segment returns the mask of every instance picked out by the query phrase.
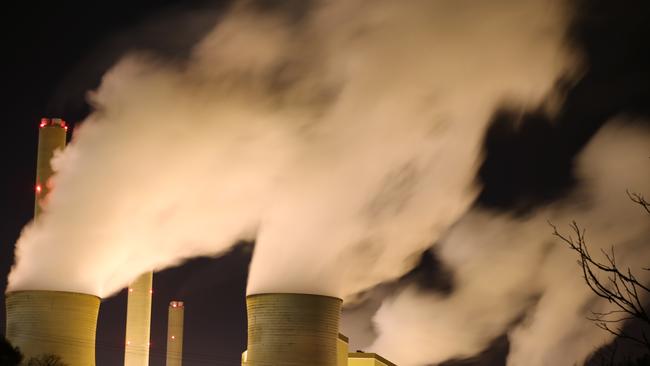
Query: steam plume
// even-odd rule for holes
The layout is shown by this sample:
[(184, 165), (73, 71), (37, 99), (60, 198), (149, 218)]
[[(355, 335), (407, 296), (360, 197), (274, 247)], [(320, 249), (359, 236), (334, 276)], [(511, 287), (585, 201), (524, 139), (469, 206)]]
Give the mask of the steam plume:
[[(605, 312), (613, 309), (606, 301), (595, 296), (585, 284), (574, 254), (553, 238), (547, 220), (561, 226), (569, 234), (568, 223), (575, 219), (586, 230), (590, 252), (595, 253), (614, 247), (619, 268), (643, 269), (650, 254), (647, 241), (650, 237), (650, 224), (641, 209), (627, 199), (626, 190), (646, 193), (650, 179), (647, 160), (650, 132), (647, 128), (613, 123), (608, 125), (593, 139), (576, 162), (580, 185), (569, 197), (523, 218), (476, 208), (466, 214), (436, 249), (445, 265), (454, 270), (455, 290), (448, 296), (421, 292), (412, 286), (384, 302), (374, 318), (380, 335), (372, 347), (403, 365), (427, 365), (455, 358), (467, 358), (480, 352), (496, 337), (507, 332), (510, 341), (509, 366), (575, 365), (612, 338), (586, 318), (590, 311)], [(647, 271), (635, 271), (641, 281), (650, 281)]]
[(108, 72), (92, 99), (96, 110), (77, 131), (70, 146), (54, 160), (57, 172), (45, 215), (25, 229), (16, 246), (17, 262), (10, 275), (9, 290), (30, 289), (66, 290), (109, 296), (144, 271), (177, 265), (189, 257), (220, 254), (240, 239), (257, 239), (249, 283), (249, 293), (273, 291), (318, 293), (346, 297), (410, 270), (420, 252), (439, 237), (466, 210), (477, 193), (473, 184), (482, 134), (493, 108), (505, 100), (536, 105), (547, 93), (557, 76), (566, 71), (568, 56), (561, 45), (567, 13), (559, 3), (537, 0), (460, 1), (450, 0), (396, 2), (387, 0), (315, 1), (310, 11), (297, 18), (257, 11), (243, 3), (238, 5), (196, 46), (188, 63), (168, 64), (151, 55), (131, 54)]

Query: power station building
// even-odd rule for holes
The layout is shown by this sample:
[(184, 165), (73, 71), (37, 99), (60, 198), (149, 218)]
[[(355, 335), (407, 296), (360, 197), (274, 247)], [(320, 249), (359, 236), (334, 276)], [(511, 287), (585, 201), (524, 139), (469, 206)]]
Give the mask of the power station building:
[(389, 361), (375, 353), (354, 352), (348, 354), (348, 365), (351, 366), (396, 366), (395, 364)]
[(337, 366), (396, 366), (395, 364), (375, 353), (367, 353), (360, 351), (349, 353), (349, 338), (339, 332), (337, 344)]

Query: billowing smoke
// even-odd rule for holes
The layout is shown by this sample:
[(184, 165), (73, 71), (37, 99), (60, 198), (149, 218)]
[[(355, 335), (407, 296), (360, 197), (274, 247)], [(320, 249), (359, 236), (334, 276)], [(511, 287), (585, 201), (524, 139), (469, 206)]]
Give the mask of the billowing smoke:
[(444, 265), (454, 272), (454, 291), (449, 295), (423, 292), (412, 286), (385, 300), (374, 317), (379, 336), (370, 348), (398, 361), (400, 365), (427, 365), (451, 359), (467, 358), (480, 352), (499, 336), (507, 332), (510, 343), (510, 351), (507, 360), (509, 366), (575, 365), (613, 337), (587, 319), (591, 311), (604, 312), (614, 309), (611, 304), (593, 294), (584, 282), (575, 254), (563, 243), (554, 238), (547, 220), (557, 225), (564, 234), (571, 234), (570, 224), (573, 219), (586, 231), (586, 239), (593, 255), (604, 262), (600, 249), (608, 251), (613, 246), (619, 268), (638, 269), (635, 273), (642, 282), (650, 281), (650, 274), (642, 270), (650, 257), (650, 223), (643, 209), (629, 200), (625, 191), (648, 192), (650, 178), (648, 159), (650, 148), (650, 128), (612, 123), (604, 127), (579, 156), (576, 166), (579, 182), (577, 187), (568, 197), (523, 217), (476, 208), (467, 213), (435, 249)]
[(38, 221), (27, 226), (17, 244), (16, 263), (9, 277), (9, 290), (30, 289), (66, 290), (110, 296), (144, 271), (178, 265), (189, 257), (221, 254), (239, 240), (257, 239), (248, 291), (254, 293), (273, 291), (318, 293), (346, 297), (410, 270), (421, 251), (437, 239), (470, 205), (478, 190), (473, 185), (485, 126), (494, 108), (503, 101), (535, 106), (546, 95), (559, 74), (566, 73), (569, 57), (562, 43), (567, 15), (561, 4), (542, 0), (457, 1), (441, 0), (398, 2), (390, 0), (316, 1), (295, 11), (238, 4), (195, 48), (189, 61), (179, 65), (167, 63), (151, 54), (130, 54), (105, 75), (101, 86), (91, 97), (95, 110), (76, 132), (69, 147), (53, 160), (57, 171), (46, 211)]

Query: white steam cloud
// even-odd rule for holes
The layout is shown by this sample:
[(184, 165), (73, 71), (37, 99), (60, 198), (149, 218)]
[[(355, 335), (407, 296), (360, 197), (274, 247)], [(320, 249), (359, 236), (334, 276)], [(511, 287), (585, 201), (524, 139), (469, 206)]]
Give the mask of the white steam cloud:
[(508, 366), (573, 365), (609, 339), (584, 318), (586, 309), (606, 309), (608, 305), (595, 298), (582, 282), (571, 253), (551, 237), (547, 219), (561, 226), (575, 219), (586, 229), (593, 251), (615, 244), (620, 263), (637, 268), (649, 253), (640, 243), (650, 235), (647, 221), (625, 197), (625, 189), (647, 192), (648, 131), (612, 125), (603, 130), (582, 154), (578, 163), (580, 185), (566, 200), (547, 206), (524, 218), (477, 209), (466, 212), (476, 196), (475, 178), (482, 137), (491, 112), (503, 101), (535, 106), (545, 99), (558, 76), (566, 72), (573, 62), (562, 42), (569, 14), (563, 2), (540, 0), (412, 0), (331, 0), (314, 2), (305, 18), (293, 19), (276, 12), (260, 12), (238, 3), (197, 46), (188, 62), (173, 65), (148, 54), (130, 54), (109, 71), (91, 99), (97, 110), (75, 132), (71, 145), (53, 161), (57, 172), (44, 215), (26, 227), (16, 246), (16, 263), (10, 275), (8, 290), (39, 289), (72, 291), (110, 296), (144, 271), (165, 269), (192, 257), (220, 255), (240, 240), (256, 240), (248, 292), (296, 292), (332, 295), (351, 299), (357, 293), (409, 271), (427, 246), (445, 236), (437, 249), (444, 264), (453, 270), (456, 289), (449, 295), (431, 294), (410, 286), (384, 302), (373, 319), (379, 336), (370, 347), (402, 366), (425, 365), (478, 354), (498, 335), (507, 334), (511, 344)]
[(371, 347), (403, 366), (433, 364), (455, 358), (466, 358), (481, 352), (496, 337), (507, 332), (510, 343), (508, 366), (574, 365), (581, 362), (600, 346), (611, 340), (611, 336), (585, 318), (593, 311), (605, 312), (613, 309), (607, 301), (596, 297), (585, 284), (575, 254), (553, 237), (547, 219), (559, 226), (565, 234), (570, 234), (569, 222), (576, 220), (587, 232), (587, 241), (594, 256), (613, 246), (620, 268), (640, 269), (635, 273), (641, 281), (650, 281), (650, 276), (643, 270), (650, 255), (650, 223), (642, 209), (627, 198), (626, 189), (642, 193), (648, 192), (650, 179), (647, 159), (650, 154), (650, 131), (647, 127), (629, 126), (614, 123), (604, 127), (581, 154), (577, 163), (579, 186), (569, 197), (526, 217), (518, 218), (477, 208), (466, 214), (436, 249), (443, 263), (453, 271), (456, 289), (448, 296), (419, 292), (413, 286), (385, 301), (373, 319), (380, 335)]
[(454, 0), (409, 1), (344, 0), (315, 2), (306, 18), (294, 21), (280, 15), (256, 12), (243, 5), (236, 6), (194, 50), (192, 58), (183, 65), (169, 65), (145, 54), (127, 56), (107, 74), (92, 98), (96, 110), (77, 131), (70, 146), (54, 160), (57, 172), (45, 214), (24, 229), (16, 250), (17, 262), (10, 275), (8, 290), (33, 289), (66, 290), (110, 296), (144, 271), (177, 265), (190, 257), (221, 254), (239, 239), (256, 239), (248, 293), (275, 291), (317, 293), (346, 297), (410, 270), (420, 252), (439, 237), (468, 207), (477, 193), (472, 184), (479, 156), (479, 147), (484, 128), (495, 105), (507, 99), (530, 105), (540, 102), (569, 62), (562, 44), (566, 13), (558, 3), (541, 0), (458, 1)]

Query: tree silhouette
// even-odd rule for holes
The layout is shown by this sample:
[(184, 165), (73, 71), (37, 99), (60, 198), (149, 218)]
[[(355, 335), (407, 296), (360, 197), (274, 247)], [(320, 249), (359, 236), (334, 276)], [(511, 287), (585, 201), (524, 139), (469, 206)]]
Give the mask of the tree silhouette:
[(0, 342), (0, 366), (19, 366), (23, 359), (23, 355), (20, 352), (18, 348), (14, 347), (3, 337), (1, 337)]
[(50, 354), (45, 354), (40, 356), (31, 358), (27, 363), (27, 366), (68, 366), (68, 364), (64, 363), (60, 357), (56, 355)]
[[(567, 235), (561, 234), (552, 223), (553, 235), (566, 243), (571, 250), (578, 254), (578, 263), (582, 271), (583, 278), (593, 293), (614, 305), (614, 310), (606, 312), (593, 312), (589, 319), (593, 321), (598, 327), (620, 339), (625, 339), (644, 347), (647, 355), (639, 359), (628, 359), (621, 364), (625, 365), (648, 365), (650, 360), (650, 336), (647, 332), (650, 328), (650, 310), (644, 301), (648, 301), (650, 293), (650, 286), (640, 281), (635, 273), (642, 271), (650, 271), (650, 268), (641, 268), (634, 270), (630, 268), (622, 268), (617, 262), (613, 246), (609, 251), (601, 250), (605, 260), (601, 261), (593, 258), (585, 238), (585, 231), (574, 220), (571, 225), (572, 234)], [(646, 213), (650, 215), (650, 204), (642, 195), (627, 191), (628, 198), (643, 209)], [(615, 365), (617, 346), (615, 342), (605, 354), (600, 355), (602, 365)], [(633, 334), (625, 330), (624, 326), (627, 321), (635, 321), (642, 326), (638, 334)]]

